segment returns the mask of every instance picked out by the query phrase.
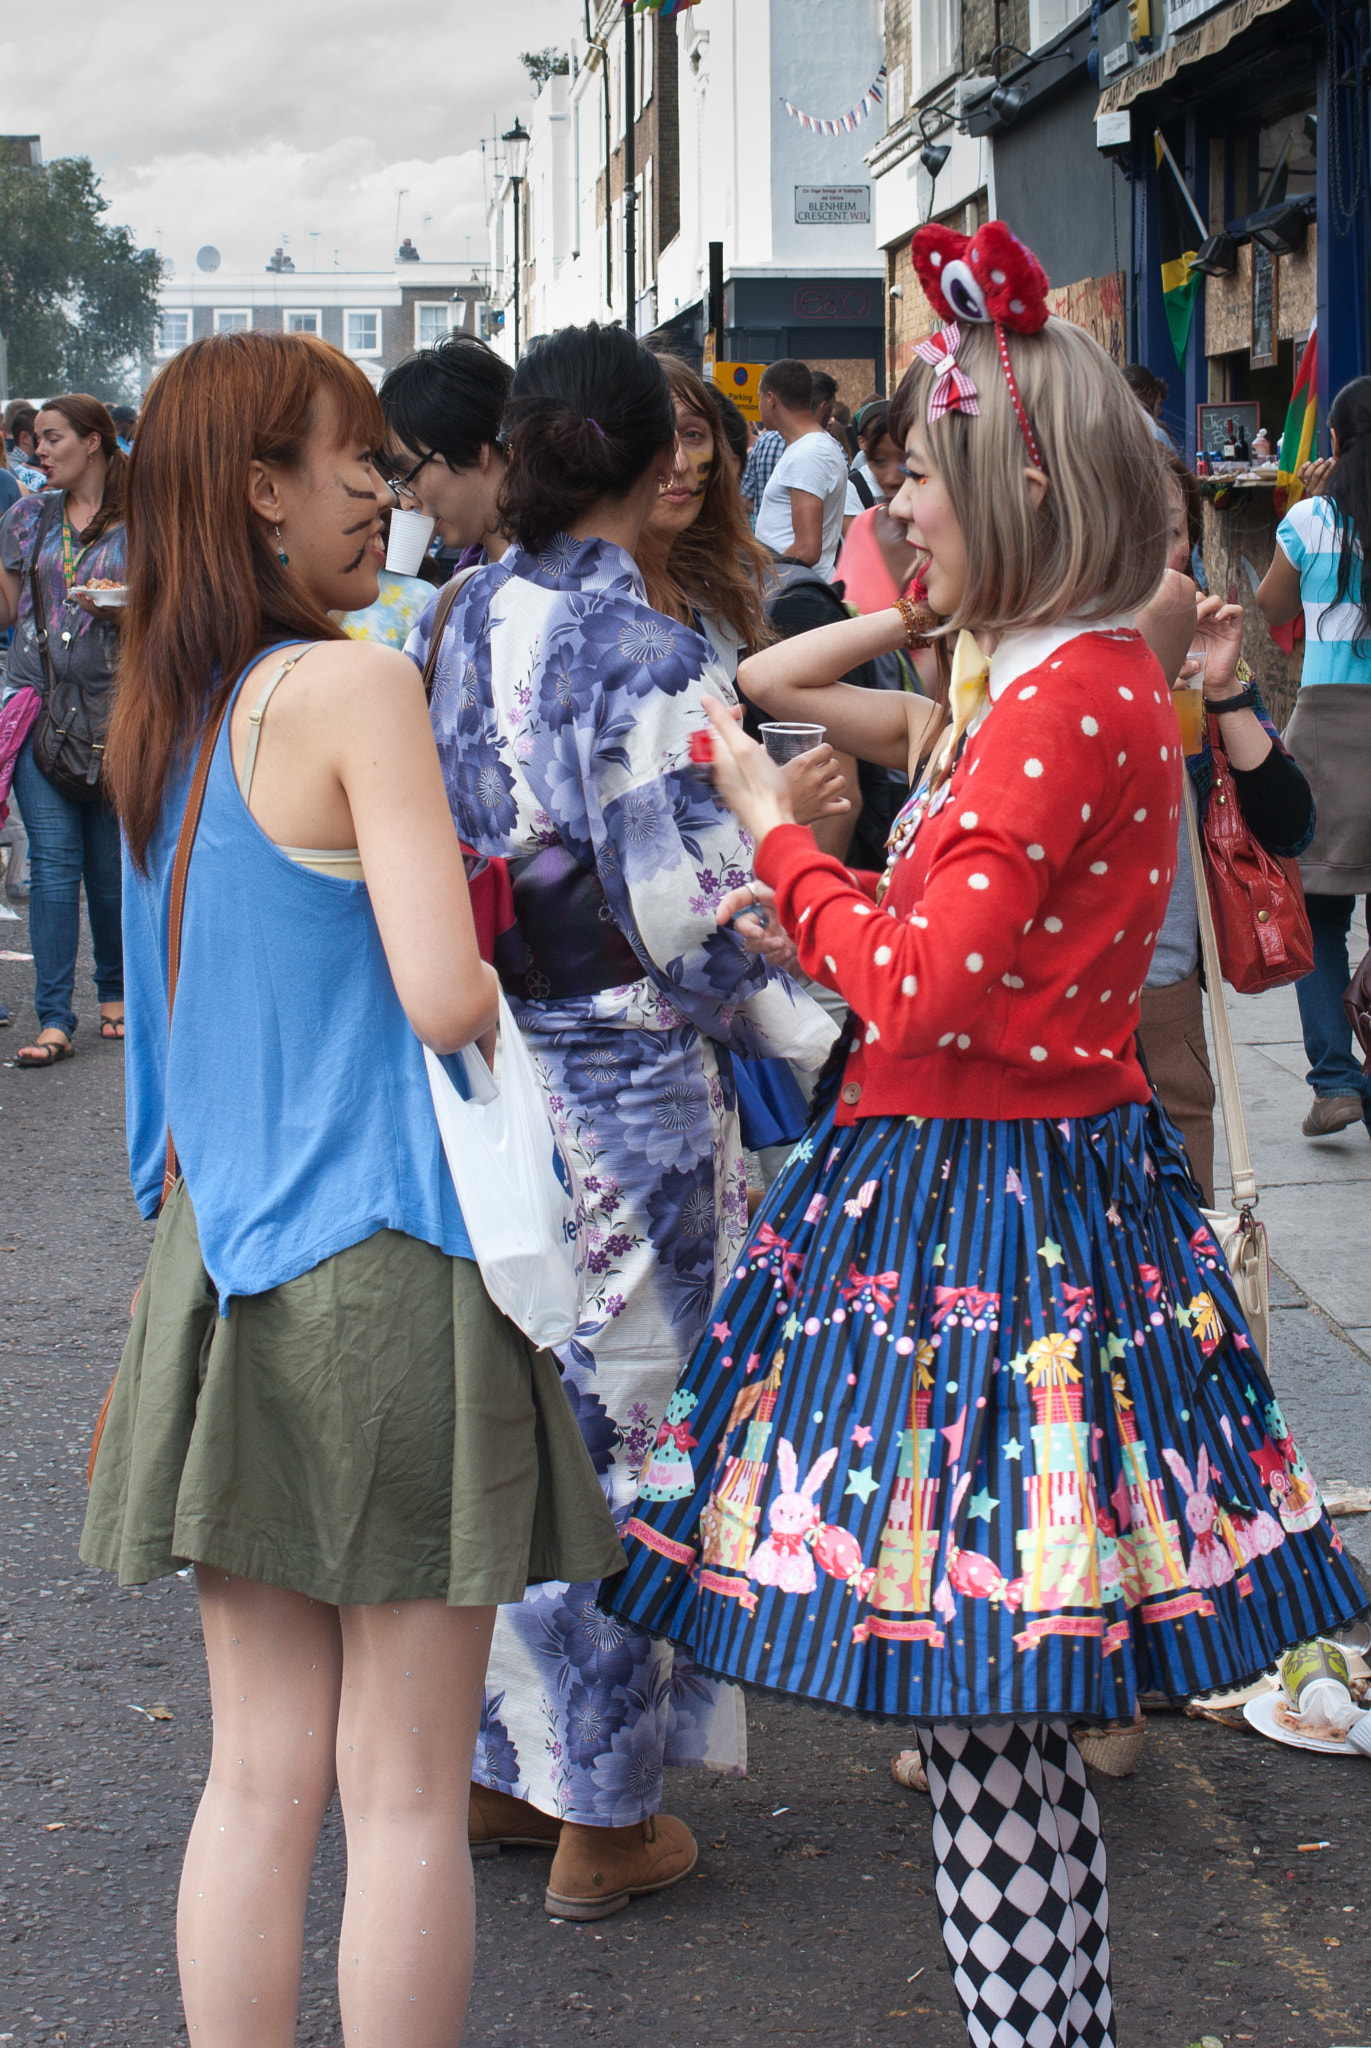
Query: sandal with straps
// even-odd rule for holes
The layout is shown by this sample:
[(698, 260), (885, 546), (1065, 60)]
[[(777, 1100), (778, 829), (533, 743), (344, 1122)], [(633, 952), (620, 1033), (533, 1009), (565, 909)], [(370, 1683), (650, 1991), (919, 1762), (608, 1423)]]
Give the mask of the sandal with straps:
[(55, 1041), (39, 1042), (31, 1046), (20, 1048), (15, 1058), (14, 1066), (24, 1069), (45, 1069), (74, 1056), (74, 1049), (68, 1041)]

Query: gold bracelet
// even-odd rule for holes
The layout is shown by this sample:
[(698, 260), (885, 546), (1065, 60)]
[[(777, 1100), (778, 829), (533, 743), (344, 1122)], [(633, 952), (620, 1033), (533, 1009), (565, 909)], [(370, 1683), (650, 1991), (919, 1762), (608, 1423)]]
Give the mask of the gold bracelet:
[(926, 648), (930, 643), (929, 634), (939, 623), (938, 616), (927, 603), (920, 603), (906, 596), (900, 596), (894, 606), (904, 623), (907, 647), (912, 650)]

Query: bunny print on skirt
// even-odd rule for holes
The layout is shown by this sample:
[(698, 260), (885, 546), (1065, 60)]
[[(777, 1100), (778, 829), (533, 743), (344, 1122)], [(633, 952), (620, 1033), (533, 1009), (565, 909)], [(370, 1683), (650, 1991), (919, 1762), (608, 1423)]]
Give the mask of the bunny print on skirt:
[(818, 1585), (815, 1570), (807, 1543), (820, 1522), (820, 1512), (813, 1495), (822, 1484), (840, 1455), (836, 1447), (819, 1456), (808, 1472), (802, 1487), (797, 1489), (798, 1464), (793, 1445), (783, 1437), (777, 1445), (777, 1466), (782, 1488), (769, 1509), (769, 1534), (758, 1546), (751, 1559), (748, 1573), (761, 1585), (777, 1587), (782, 1593), (811, 1593)]

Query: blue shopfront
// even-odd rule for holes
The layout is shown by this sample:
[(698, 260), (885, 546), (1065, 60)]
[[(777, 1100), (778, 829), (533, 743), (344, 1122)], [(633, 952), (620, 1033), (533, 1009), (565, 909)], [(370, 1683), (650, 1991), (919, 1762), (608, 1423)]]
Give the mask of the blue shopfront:
[[(1300, 356), (1316, 320), (1320, 437), (1329, 400), (1344, 382), (1367, 369), (1371, 331), (1368, 192), (1368, 8), (1338, 0), (1243, 0), (1227, 8), (1199, 0), (1152, 0), (1151, 8), (1118, 0), (1098, 14), (1096, 141), (1127, 180), (1131, 215), (1131, 261), (1128, 282), (1129, 356), (1153, 369), (1170, 386), (1163, 419), (1192, 465), (1197, 455), (1201, 405), (1254, 407), (1274, 446), (1282, 428)], [(1188, 337), (1178, 361), (1164, 293), (1167, 178), (1185, 186), (1188, 249), (1200, 257)]]

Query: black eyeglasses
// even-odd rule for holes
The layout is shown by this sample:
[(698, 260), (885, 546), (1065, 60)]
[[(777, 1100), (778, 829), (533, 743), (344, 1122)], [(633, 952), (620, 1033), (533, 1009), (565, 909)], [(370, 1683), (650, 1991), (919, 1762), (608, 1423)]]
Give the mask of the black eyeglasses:
[(388, 476), (384, 479), (388, 488), (399, 504), (405, 499), (413, 499), (417, 495), (412, 488), (413, 481), (427, 464), (434, 459), (439, 451), (429, 450), (403, 477)]

